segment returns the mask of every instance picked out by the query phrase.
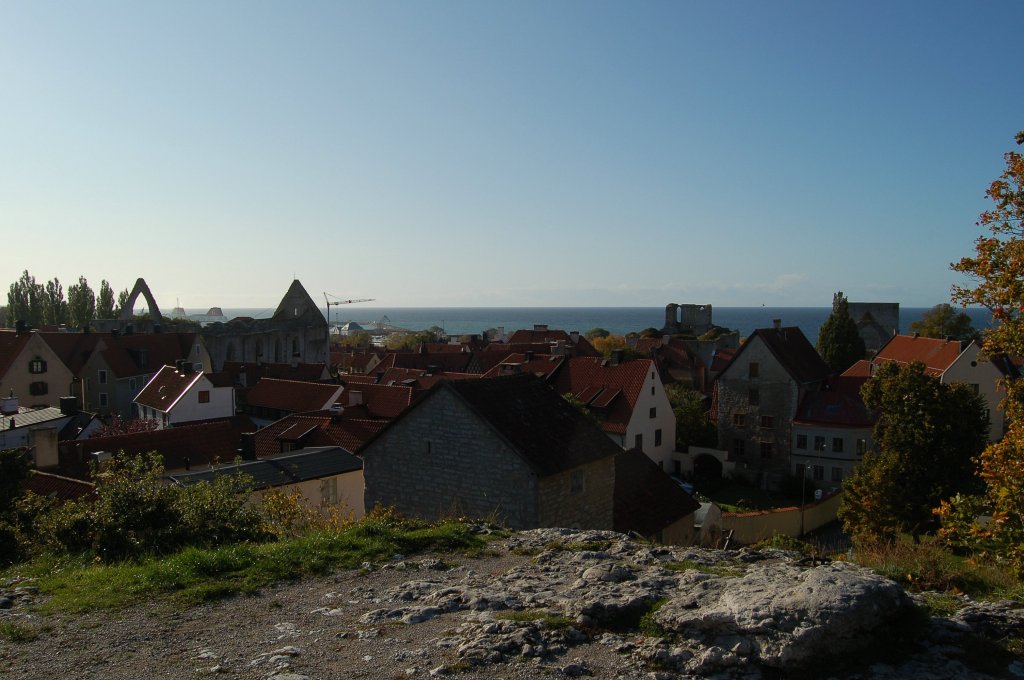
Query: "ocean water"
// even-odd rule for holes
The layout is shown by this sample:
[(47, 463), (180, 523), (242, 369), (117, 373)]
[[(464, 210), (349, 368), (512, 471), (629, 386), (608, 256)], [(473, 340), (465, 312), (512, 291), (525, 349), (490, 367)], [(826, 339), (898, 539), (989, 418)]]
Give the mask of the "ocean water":
[[(386, 318), (393, 327), (417, 330), (438, 326), (451, 335), (478, 334), (490, 328), (504, 328), (507, 333), (545, 323), (551, 328), (584, 333), (594, 328), (604, 328), (613, 334), (620, 335), (650, 327), (661, 328), (664, 324), (664, 307), (621, 307), (409, 308), (364, 307), (360, 305), (331, 308), (331, 323), (354, 321), (367, 328)], [(831, 313), (831, 307), (713, 307), (713, 323), (737, 331), (744, 337), (756, 329), (771, 327), (774, 319), (780, 319), (783, 325), (800, 327), (811, 343), (816, 343), (820, 327)], [(900, 308), (900, 332), (908, 332), (911, 323), (919, 320), (929, 308)], [(230, 319), (239, 316), (269, 318), (275, 309), (224, 309), (223, 313)], [(981, 308), (970, 308), (965, 310), (972, 319), (975, 328), (984, 328), (991, 324), (990, 312)], [(187, 314), (205, 314), (208, 309), (186, 309)]]

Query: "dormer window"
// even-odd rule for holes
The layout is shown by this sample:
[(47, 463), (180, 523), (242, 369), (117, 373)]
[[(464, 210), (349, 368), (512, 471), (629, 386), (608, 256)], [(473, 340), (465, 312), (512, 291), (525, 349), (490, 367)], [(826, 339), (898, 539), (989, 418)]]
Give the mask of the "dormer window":
[(39, 374), (47, 372), (47, 362), (37, 357), (29, 362), (29, 373), (34, 374)]

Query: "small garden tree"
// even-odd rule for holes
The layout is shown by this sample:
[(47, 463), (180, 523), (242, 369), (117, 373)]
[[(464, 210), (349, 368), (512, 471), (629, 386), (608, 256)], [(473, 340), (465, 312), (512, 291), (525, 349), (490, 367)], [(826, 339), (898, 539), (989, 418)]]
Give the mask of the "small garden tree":
[(858, 361), (865, 357), (865, 344), (859, 333), (856, 324), (849, 313), (847, 300), (841, 291), (834, 295), (833, 310), (820, 329), (816, 348), (824, 361), (834, 372), (841, 373)]

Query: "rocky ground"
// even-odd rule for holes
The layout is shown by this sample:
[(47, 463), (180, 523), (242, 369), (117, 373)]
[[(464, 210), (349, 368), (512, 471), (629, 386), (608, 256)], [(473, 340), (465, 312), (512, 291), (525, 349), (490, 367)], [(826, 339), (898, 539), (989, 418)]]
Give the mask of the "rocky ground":
[(274, 680), (431, 677), (476, 678), (592, 677), (611, 678), (922, 678), (1024, 677), (1024, 661), (1009, 654), (995, 642), (1021, 633), (1024, 612), (1013, 603), (969, 603), (951, 618), (929, 618), (898, 585), (844, 562), (813, 564), (785, 551), (716, 551), (655, 546), (608, 532), (548, 529), (522, 532), (493, 543), (485, 556), (441, 555), (395, 556), (389, 563), (281, 585), (263, 592), (177, 612), (165, 602), (146, 603), (125, 610), (72, 616), (41, 612), (44, 599), (29, 583), (10, 583), (0, 590), (0, 624), (13, 621), (42, 632), (35, 640), (14, 642), (0, 638), (0, 676), (7, 678), (128, 678), (217, 676)]

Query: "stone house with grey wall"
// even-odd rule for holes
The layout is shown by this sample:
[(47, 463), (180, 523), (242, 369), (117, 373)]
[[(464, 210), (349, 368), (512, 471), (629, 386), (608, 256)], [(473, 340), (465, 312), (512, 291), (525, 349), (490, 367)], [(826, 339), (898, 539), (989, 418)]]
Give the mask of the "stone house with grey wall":
[(524, 374), (514, 376), (438, 383), (424, 397), (370, 440), (360, 451), (364, 461), (365, 501), (368, 510), (378, 504), (395, 508), (402, 513), (431, 519), (448, 516), (490, 517), (514, 529), (554, 526), (600, 529), (614, 528), (615, 455), (621, 451), (597, 426), (536, 377)]
[(735, 463), (735, 469), (744, 473), (768, 488), (776, 488), (785, 477), (792, 474), (793, 420), (806, 394), (821, 389), (830, 370), (798, 327), (782, 327), (778, 320), (773, 328), (754, 330), (716, 380), (713, 389), (712, 419), (717, 422), (720, 448), (728, 451), (728, 460)]

